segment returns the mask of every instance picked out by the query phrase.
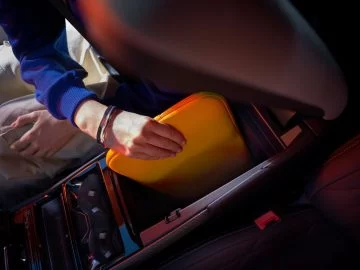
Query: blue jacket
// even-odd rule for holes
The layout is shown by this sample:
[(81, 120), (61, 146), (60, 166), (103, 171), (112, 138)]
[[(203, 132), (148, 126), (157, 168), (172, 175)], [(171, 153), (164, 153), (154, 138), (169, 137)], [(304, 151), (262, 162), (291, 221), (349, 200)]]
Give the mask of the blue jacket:
[(39, 102), (45, 105), (53, 116), (58, 119), (68, 119), (74, 124), (73, 120), (74, 114), (79, 104), (87, 99), (96, 99), (96, 95), (92, 92), (86, 89), (82, 81), (87, 75), (86, 71), (63, 51), (58, 49), (55, 45), (59, 37), (65, 28), (65, 20), (51, 4), (46, 0), (0, 0), (0, 24), (4, 29), (7, 34), (15, 55), (20, 60), (22, 78), (27, 82), (34, 85), (36, 89), (36, 97)]

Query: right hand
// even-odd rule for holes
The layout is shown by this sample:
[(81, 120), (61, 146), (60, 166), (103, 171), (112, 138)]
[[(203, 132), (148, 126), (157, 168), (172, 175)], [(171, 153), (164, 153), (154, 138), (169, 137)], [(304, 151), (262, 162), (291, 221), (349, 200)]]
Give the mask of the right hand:
[(183, 135), (173, 127), (162, 124), (148, 117), (124, 111), (121, 111), (114, 119), (114, 121), (107, 128), (105, 140), (105, 145), (108, 147), (129, 157), (148, 160), (155, 159), (159, 159), (176, 156), (177, 153), (181, 152), (185, 143), (185, 139)]
[[(107, 127), (105, 141), (105, 145), (110, 148), (129, 157), (148, 160), (161, 159), (174, 156), (182, 150), (186, 140), (182, 134), (173, 127), (162, 124), (148, 117), (124, 111), (121, 111)], [(89, 100), (82, 103), (79, 107), (75, 115), (74, 121), (81, 130), (96, 139), (96, 133), (102, 117), (107, 107), (94, 100)]]

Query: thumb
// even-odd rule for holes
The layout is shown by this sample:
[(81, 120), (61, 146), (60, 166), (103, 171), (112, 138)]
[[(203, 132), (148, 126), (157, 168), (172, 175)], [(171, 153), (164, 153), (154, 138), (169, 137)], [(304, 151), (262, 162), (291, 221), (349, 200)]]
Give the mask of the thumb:
[(38, 112), (32, 112), (18, 117), (11, 125), (14, 128), (16, 128), (24, 126), (28, 124), (36, 122), (38, 119)]

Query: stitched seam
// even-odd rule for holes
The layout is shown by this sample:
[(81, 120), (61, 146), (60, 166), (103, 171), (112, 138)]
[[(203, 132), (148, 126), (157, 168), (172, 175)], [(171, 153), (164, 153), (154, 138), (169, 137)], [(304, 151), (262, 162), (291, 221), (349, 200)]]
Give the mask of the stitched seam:
[(360, 136), (359, 138), (355, 138), (353, 142), (349, 142), (349, 145), (343, 147), (345, 147), (345, 148), (336, 152), (324, 163), (323, 168), (326, 164), (327, 165), (336, 159), (340, 158), (341, 157), (345, 154), (352, 150), (356, 149), (359, 145), (360, 147)]
[(311, 200), (319, 193), (327, 187), (339, 181), (340, 180), (345, 179), (352, 175), (358, 173), (356, 172), (360, 172), (360, 168), (358, 168), (353, 171), (352, 171), (345, 175), (340, 176), (329, 183), (320, 188), (320, 189), (311, 195), (309, 199)]
[(339, 149), (338, 151), (333, 154), (333, 156), (328, 160), (330, 161), (340, 156), (341, 156), (346, 152), (356, 146), (359, 145), (359, 141), (356, 141), (348, 145), (343, 149)]
[(336, 151), (332, 154), (332, 158), (337, 156), (339, 155), (348, 149), (355, 145), (359, 144), (360, 139), (360, 135), (359, 137), (356, 137), (351, 140), (347, 143), (341, 147)]

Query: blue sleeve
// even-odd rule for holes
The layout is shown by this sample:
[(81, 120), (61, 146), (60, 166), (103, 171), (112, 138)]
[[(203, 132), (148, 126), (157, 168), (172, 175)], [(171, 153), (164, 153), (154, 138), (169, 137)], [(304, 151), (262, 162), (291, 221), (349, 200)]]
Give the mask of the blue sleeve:
[(51, 4), (46, 0), (38, 0), (34, 1), (22, 0), (0, 0), (0, 23), (7, 34), (15, 55), (19, 59), (20, 63), (22, 78), (27, 82), (34, 85), (36, 90), (36, 97), (39, 102), (45, 105), (51, 114), (58, 119), (68, 119), (75, 125), (73, 120), (76, 110), (80, 103), (87, 99), (96, 99), (96, 94), (86, 89), (82, 80), (88, 75), (82, 67), (69, 57), (69, 55), (56, 49), (55, 44), (57, 39), (65, 27), (65, 20)]

